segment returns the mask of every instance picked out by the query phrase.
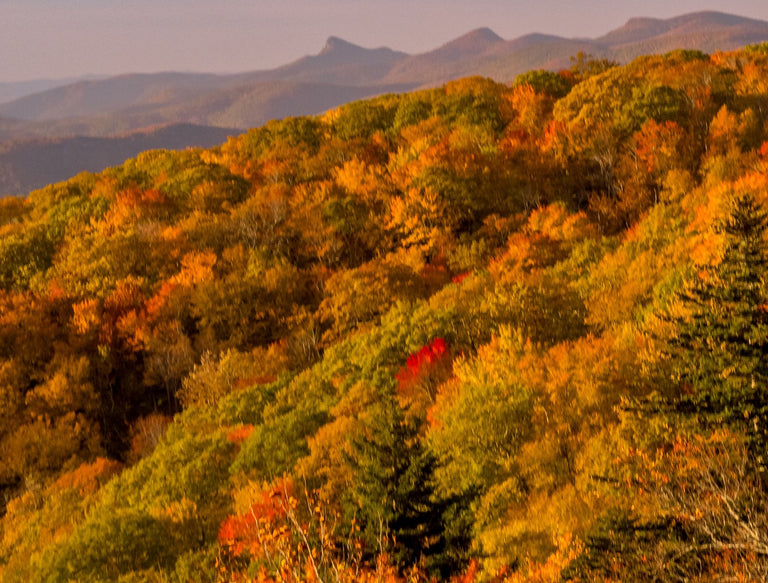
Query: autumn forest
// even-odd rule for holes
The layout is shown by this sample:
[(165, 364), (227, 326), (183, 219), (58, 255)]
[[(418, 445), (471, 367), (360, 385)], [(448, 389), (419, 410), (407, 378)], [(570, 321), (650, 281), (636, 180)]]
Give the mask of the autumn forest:
[(729, 53), (676, 52), (639, 58), (624, 66), (579, 53), (567, 70), (525, 72), (509, 85), (474, 76), (436, 88), (351, 103), (322, 115), (269, 122), (210, 150), (149, 151), (119, 166), (0, 201), (0, 576), (2, 582), (474, 582), (765, 581), (768, 569), (768, 43)]

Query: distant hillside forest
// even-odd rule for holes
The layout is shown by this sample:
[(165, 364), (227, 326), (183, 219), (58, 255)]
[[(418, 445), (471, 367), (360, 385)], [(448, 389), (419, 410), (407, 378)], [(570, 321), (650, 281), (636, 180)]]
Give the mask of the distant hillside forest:
[(0, 576), (4, 582), (473, 582), (766, 581), (768, 572), (768, 43), (729, 53), (676, 52), (639, 58), (624, 66), (580, 54), (568, 70), (526, 72), (509, 85), (474, 76), (441, 87), (345, 105), (321, 116), (272, 121), (210, 150), (148, 151), (120, 166), (0, 201)]

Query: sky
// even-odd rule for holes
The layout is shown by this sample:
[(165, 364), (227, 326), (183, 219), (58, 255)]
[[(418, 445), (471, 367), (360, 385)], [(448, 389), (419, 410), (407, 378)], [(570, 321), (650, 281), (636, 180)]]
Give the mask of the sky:
[(507, 40), (535, 31), (571, 37), (596, 37), (624, 24), (629, 18), (637, 16), (665, 18), (700, 10), (716, 10), (768, 21), (768, 0), (695, 1), (691, 0), (459, 0), (0, 0), (0, 82), (159, 71), (238, 72), (272, 68), (320, 51), (329, 36), (336, 36), (368, 48), (385, 46), (413, 54), (430, 50), (478, 27), (487, 26)]

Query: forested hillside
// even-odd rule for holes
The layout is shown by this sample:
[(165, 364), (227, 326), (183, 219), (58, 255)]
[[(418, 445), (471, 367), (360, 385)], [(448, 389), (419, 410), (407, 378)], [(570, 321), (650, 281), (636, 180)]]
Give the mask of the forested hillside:
[(270, 122), (211, 150), (149, 151), (120, 166), (0, 202), (0, 463), (0, 579), (5, 582), (456, 581), (762, 581), (768, 576), (768, 311), (766, 307), (768, 171), (768, 44), (725, 55), (683, 51), (637, 59), (625, 66), (583, 57), (561, 73), (530, 71), (509, 85), (472, 77), (429, 90), (353, 103), (323, 115)]

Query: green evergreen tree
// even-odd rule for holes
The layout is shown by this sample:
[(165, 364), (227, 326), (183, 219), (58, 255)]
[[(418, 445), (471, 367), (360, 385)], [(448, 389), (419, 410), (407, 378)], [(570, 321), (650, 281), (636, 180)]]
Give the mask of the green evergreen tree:
[[(627, 482), (616, 479), (617, 494), (632, 503), (617, 506), (601, 517), (585, 538), (587, 550), (568, 570), (567, 580), (588, 579), (596, 574), (618, 580), (630, 574), (633, 581), (658, 581), (681, 582), (706, 578), (712, 571), (736, 569), (755, 561), (751, 540), (740, 538), (742, 532), (763, 532), (753, 524), (763, 523), (768, 415), (768, 314), (765, 309), (768, 255), (764, 249), (768, 215), (750, 195), (734, 196), (727, 215), (714, 229), (725, 238), (721, 261), (700, 271), (679, 296), (685, 308), (683, 316), (672, 318), (677, 330), (667, 347), (679, 385), (675, 394), (638, 405), (642, 412), (665, 416), (695, 433), (705, 445), (714, 434), (712, 430), (724, 425), (744, 432), (751, 457), (740, 468), (742, 450), (729, 457), (726, 445), (715, 440), (698, 452), (698, 461), (683, 469), (672, 454), (653, 468), (657, 478), (652, 478), (641, 456), (625, 470), (643, 479), (627, 488)], [(656, 511), (638, 515), (634, 502), (643, 489)], [(685, 452), (686, 460), (696, 452)]]
[(400, 570), (423, 562), (432, 569), (445, 569), (447, 559), (442, 555), (446, 551), (445, 514), (453, 503), (439, 500), (435, 497), (433, 475), (436, 463), (435, 455), (423, 446), (418, 436), (418, 428), (407, 421), (402, 410), (392, 396), (385, 396), (376, 409), (364, 435), (351, 441), (352, 454), (348, 459), (356, 474), (349, 492), (349, 502), (362, 526), (363, 534), (371, 554), (385, 551)]
[(673, 410), (705, 426), (724, 423), (745, 430), (758, 465), (763, 469), (766, 463), (764, 455), (768, 441), (768, 312), (765, 305), (768, 256), (765, 249), (766, 213), (750, 195), (734, 196), (729, 214), (716, 228), (726, 239), (722, 260), (716, 265), (705, 269), (681, 297), (690, 314), (679, 322), (678, 332), (670, 344), (670, 351), (678, 377), (684, 384), (684, 393), (673, 400)]

